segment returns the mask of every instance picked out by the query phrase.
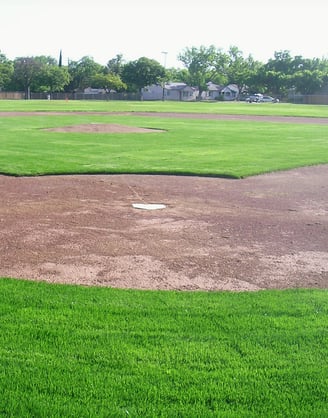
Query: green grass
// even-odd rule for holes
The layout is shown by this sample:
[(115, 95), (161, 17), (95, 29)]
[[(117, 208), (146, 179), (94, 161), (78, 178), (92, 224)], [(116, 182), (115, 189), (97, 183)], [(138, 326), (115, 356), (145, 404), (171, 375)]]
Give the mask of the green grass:
[[(1, 174), (20, 175), (33, 175), (73, 173), (149, 173), (210, 175), (234, 177), (244, 177), (260, 173), (328, 162), (328, 138), (326, 126), (313, 124), (301, 125), (246, 121), (228, 121), (130, 116), (108, 115), (104, 116), (80, 115), (54, 116), (33, 116), (5, 117), (0, 119), (0, 170)], [(42, 128), (79, 124), (81, 123), (119, 123), (128, 125), (164, 129), (164, 133), (157, 132), (149, 134), (111, 134), (59, 133), (46, 131)]]
[(227, 293), (144, 291), (121, 290), (57, 285), (2, 279), (0, 283), (1, 292), (0, 309), (1, 314), (0, 331), (0, 415), (8, 417), (195, 417), (298, 417), (326, 417), (328, 412), (328, 368), (327, 364), (328, 324), (327, 291), (314, 290), (270, 291), (251, 293)]
[(19, 100), (0, 100), (0, 111), (63, 111), (65, 112), (78, 111), (88, 112), (86, 111), (119, 112), (125, 111), (132, 112), (142, 111), (151, 112), (167, 112), (207, 113), (230, 114), (269, 115), (290, 116), (328, 117), (328, 106), (324, 105), (298, 105), (285, 103), (273, 104), (268, 103), (250, 104), (243, 102), (215, 102), (211, 103), (205, 102), (193, 102), (189, 103), (168, 101), (164, 102), (160, 101), (155, 102), (143, 101), (95, 101), (91, 100), (79, 101), (61, 101), (33, 100), (29, 101)]

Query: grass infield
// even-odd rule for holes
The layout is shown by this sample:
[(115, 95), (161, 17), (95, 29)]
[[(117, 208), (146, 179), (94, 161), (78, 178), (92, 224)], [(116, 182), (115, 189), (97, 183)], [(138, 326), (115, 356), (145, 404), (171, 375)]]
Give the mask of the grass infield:
[[(328, 162), (327, 125), (309, 124), (271, 123), (267, 122), (211, 120), (110, 115), (71, 115), (65, 116), (51, 116), (47, 115), (35, 116), (4, 117), (0, 119), (0, 174), (16, 175), (73, 174), (104, 173), (137, 173), (221, 176), (237, 178), (268, 172), (324, 163)], [(87, 123), (111, 123), (159, 129), (166, 131), (143, 134), (137, 133), (122, 134), (49, 132), (44, 128), (83, 124)]]

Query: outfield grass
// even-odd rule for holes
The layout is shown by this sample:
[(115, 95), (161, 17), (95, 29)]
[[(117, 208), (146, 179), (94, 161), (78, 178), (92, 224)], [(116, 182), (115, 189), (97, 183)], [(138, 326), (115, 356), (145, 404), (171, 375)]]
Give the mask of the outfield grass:
[(104, 288), (88, 288), (1, 279), (0, 284), (1, 293), (0, 354), (0, 415), (14, 417), (264, 417), (327, 417), (328, 391), (327, 340), (327, 291), (314, 290), (270, 291), (251, 293), (225, 293), (145, 291), (119, 290)]
[[(328, 163), (328, 146), (327, 125), (304, 125), (246, 121), (234, 121), (146, 117), (113, 115), (109, 116), (76, 115), (58, 116), (33, 116), (5, 117), (0, 119), (0, 173), (14, 175), (33, 175), (75, 173), (127, 173), (209, 175), (233, 177), (238, 178), (272, 171), (288, 169), (301, 166)], [(165, 129), (164, 133), (158, 132), (147, 134), (62, 133), (45, 131), (44, 128), (79, 124), (82, 123), (118, 123), (127, 125)]]
[(292, 116), (323, 117), (328, 117), (328, 106), (324, 105), (298, 105), (286, 103), (270, 104), (272, 103), (254, 103), (250, 104), (245, 102), (191, 102), (191, 103), (167, 101), (97, 101), (91, 100), (79, 101), (62, 101), (32, 100), (28, 101), (20, 100), (0, 100), (0, 111), (61, 111), (68, 112), (77, 111), (120, 112), (124, 111), (133, 112), (143, 111), (150, 112), (175, 112), (198, 113), (239, 114), (262, 115)]

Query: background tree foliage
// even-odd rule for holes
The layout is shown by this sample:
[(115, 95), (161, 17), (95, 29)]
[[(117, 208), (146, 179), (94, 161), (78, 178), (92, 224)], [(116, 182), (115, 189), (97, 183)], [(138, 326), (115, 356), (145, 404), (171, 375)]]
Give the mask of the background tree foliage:
[(94, 61), (91, 57), (87, 56), (83, 56), (79, 61), (70, 61), (68, 65), (68, 70), (71, 80), (66, 90), (69, 91), (82, 91), (86, 88), (91, 87), (91, 81), (93, 77), (97, 74), (102, 72), (102, 66)]
[(282, 98), (286, 96), (289, 90), (303, 94), (312, 94), (318, 91), (328, 84), (328, 58), (316, 58), (310, 59), (299, 56), (291, 56), (290, 52), (286, 50), (278, 51), (265, 63), (254, 60), (252, 56), (244, 57), (243, 53), (236, 46), (232, 46), (226, 51), (211, 45), (198, 47), (192, 46), (185, 49), (177, 56), (185, 68), (172, 68), (166, 69), (156, 61), (148, 58), (142, 57), (135, 61), (125, 62), (122, 54), (118, 54), (107, 62), (105, 66), (100, 65), (89, 56), (85, 56), (77, 61), (70, 61), (66, 67), (50, 56), (18, 57), (12, 61), (7, 59), (4, 54), (0, 52), (0, 90), (9, 91), (24, 91), (26, 98), (30, 98), (30, 92), (56, 92), (64, 91), (69, 92), (82, 91), (87, 87), (102, 88), (108, 91), (138, 91), (148, 85), (166, 82), (184, 82), (191, 86), (199, 89), (200, 94), (207, 89), (207, 83), (210, 81), (219, 85), (236, 84), (241, 92), (255, 93), (260, 92), (274, 95)]
[(14, 68), (13, 79), (14, 83), (20, 88), (17, 89), (25, 91), (25, 98), (28, 99), (30, 98), (31, 85), (39, 75), (42, 66), (40, 61), (33, 57), (20, 57), (15, 59), (14, 64)]
[(178, 59), (183, 63), (186, 68), (188, 72), (184, 81), (190, 85), (198, 88), (200, 98), (202, 93), (206, 88), (206, 83), (214, 79), (217, 72), (216, 64), (217, 56), (217, 50), (214, 45), (208, 46), (210, 47), (200, 46), (199, 48), (193, 47), (189, 48), (185, 48), (183, 52), (179, 54)]
[(0, 52), (0, 90), (9, 87), (13, 77), (14, 67), (12, 62), (6, 58), (6, 56)]
[(155, 60), (150, 59), (145, 57), (142, 57), (137, 60), (132, 61), (124, 65), (122, 72), (122, 79), (129, 87), (130, 91), (140, 91), (144, 87), (149, 85), (158, 83), (165, 78), (165, 71), (164, 67)]
[(91, 78), (91, 85), (95, 88), (99, 88), (103, 89), (108, 93), (112, 90), (113, 90), (117, 92), (121, 92), (127, 89), (127, 85), (124, 83), (118, 75), (111, 73), (106, 74), (102, 74), (98, 73)]

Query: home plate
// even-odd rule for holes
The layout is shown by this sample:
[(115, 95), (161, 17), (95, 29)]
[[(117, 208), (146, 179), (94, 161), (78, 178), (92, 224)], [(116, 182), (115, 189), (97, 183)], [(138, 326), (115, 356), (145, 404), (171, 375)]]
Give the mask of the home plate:
[(166, 205), (162, 204), (147, 204), (136, 203), (132, 204), (133, 208), (147, 210), (155, 210), (162, 209), (166, 208)]

